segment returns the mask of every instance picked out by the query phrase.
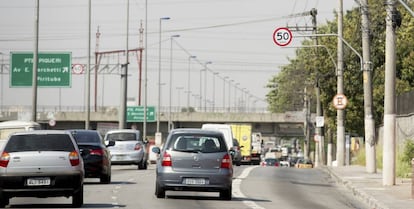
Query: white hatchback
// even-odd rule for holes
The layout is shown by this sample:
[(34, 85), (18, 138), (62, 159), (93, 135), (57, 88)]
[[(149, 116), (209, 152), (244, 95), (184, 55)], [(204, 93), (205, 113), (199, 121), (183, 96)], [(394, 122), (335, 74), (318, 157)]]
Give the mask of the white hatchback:
[(116, 141), (115, 145), (108, 148), (111, 154), (111, 164), (122, 164), (126, 165), (130, 164), (134, 164), (138, 165), (138, 169), (147, 169), (148, 153), (146, 149), (146, 142), (143, 141), (140, 135), (140, 131), (131, 129), (120, 129), (108, 131), (105, 135), (104, 140), (107, 145), (111, 141)]

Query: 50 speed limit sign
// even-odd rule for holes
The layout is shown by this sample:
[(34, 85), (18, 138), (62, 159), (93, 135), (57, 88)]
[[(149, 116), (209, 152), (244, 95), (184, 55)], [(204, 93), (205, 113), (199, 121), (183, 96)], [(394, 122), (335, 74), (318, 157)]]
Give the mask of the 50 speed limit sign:
[(276, 45), (277, 44), (279, 46), (287, 46), (292, 40), (292, 32), (287, 28), (285, 28), (281, 27), (283, 28), (278, 28), (274, 31), (273, 35), (273, 39)]

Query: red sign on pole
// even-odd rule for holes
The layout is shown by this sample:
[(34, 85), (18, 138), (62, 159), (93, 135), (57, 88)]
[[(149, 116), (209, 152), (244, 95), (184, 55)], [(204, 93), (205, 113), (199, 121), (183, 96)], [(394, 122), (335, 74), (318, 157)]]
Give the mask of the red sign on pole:
[(283, 28), (278, 28), (274, 31), (273, 36), (274, 43), (278, 45), (279, 46), (285, 46), (289, 45), (292, 40), (292, 32), (287, 28), (281, 27)]

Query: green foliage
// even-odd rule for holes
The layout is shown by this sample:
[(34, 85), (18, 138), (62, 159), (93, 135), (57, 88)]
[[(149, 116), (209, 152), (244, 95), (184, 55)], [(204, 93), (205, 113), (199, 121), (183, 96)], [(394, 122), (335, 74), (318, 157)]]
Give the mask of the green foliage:
[[(311, 107), (315, 108), (314, 88), (318, 80), (321, 93), (320, 97), (326, 124), (325, 130), (336, 129), (336, 110), (332, 104), (332, 98), (337, 92), (337, 79), (336, 75), (337, 49), (337, 36), (318, 37), (318, 44), (326, 47), (311, 48), (307, 47), (296, 50), (296, 57), (290, 59), (288, 65), (284, 66), (280, 72), (269, 80), (267, 100), (270, 112), (283, 112), (303, 109), (303, 99), (305, 86), (307, 90), (307, 95), (311, 100)], [(383, 1), (369, 0), (370, 40), (370, 56), (372, 71), (372, 104), (374, 117), (376, 125), (382, 124), (384, 111), (385, 53), (386, 27), (385, 23), (386, 13)], [(348, 46), (344, 44), (343, 70), (344, 92), (348, 99), (348, 104), (346, 110), (345, 124), (347, 132), (357, 133), (364, 136), (364, 91), (360, 58)], [(396, 29), (397, 40), (396, 55), (396, 90), (397, 95), (414, 89), (414, 19), (401, 4), (396, 5), (403, 16), (402, 26)], [(343, 20), (343, 39), (362, 55), (362, 36), (361, 13), (360, 8), (355, 8), (345, 13)], [(337, 33), (337, 19), (318, 26), (318, 34), (326, 34)], [(302, 45), (313, 45), (313, 40), (307, 39), (302, 42)], [(414, 1), (409, 1), (410, 7), (414, 8)], [(334, 61), (330, 60), (331, 55)], [(313, 114), (316, 109), (312, 109)]]

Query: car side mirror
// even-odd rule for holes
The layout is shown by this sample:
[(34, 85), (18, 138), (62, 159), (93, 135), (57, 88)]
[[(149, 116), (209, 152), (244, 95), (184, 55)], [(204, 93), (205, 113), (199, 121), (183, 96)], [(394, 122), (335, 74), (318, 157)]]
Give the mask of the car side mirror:
[(235, 151), (232, 149), (229, 151), (231, 156), (234, 156), (235, 155)]
[(157, 154), (160, 154), (161, 152), (160, 148), (158, 147), (153, 147), (152, 149), (152, 153), (153, 152)]
[(112, 146), (116, 145), (115, 144), (115, 141), (110, 140), (108, 143), (107, 147)]

